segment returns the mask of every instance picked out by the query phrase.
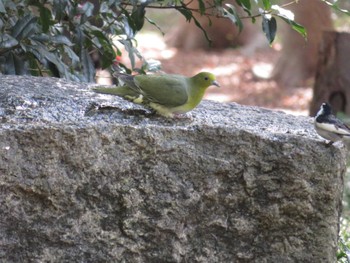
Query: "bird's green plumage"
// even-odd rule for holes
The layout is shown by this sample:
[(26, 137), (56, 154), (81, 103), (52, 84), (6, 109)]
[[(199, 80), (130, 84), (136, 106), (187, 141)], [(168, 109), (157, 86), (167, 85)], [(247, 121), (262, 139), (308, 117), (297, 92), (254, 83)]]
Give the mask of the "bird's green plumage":
[(95, 88), (94, 91), (98, 93), (110, 94), (120, 96), (131, 101), (144, 104), (154, 109), (160, 114), (167, 117), (171, 117), (175, 114), (180, 114), (188, 112), (197, 106), (201, 101), (207, 88), (212, 85), (220, 86), (218, 85), (213, 74), (206, 72), (202, 72), (190, 78), (179, 75), (168, 74), (156, 75), (140, 75), (134, 76), (122, 74), (117, 77), (125, 84), (123, 85), (112, 88)]
[(167, 75), (165, 78), (164, 75), (139, 75), (134, 78), (135, 83), (140, 89), (141, 93), (145, 98), (151, 102), (158, 103), (162, 105), (166, 105), (168, 107), (176, 107), (182, 105), (186, 103), (188, 99), (188, 79), (181, 76), (175, 75)]

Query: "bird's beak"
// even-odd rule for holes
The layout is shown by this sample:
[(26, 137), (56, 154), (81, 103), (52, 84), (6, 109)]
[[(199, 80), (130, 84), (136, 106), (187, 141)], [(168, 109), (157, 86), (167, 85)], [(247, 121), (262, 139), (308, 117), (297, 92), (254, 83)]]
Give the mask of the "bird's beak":
[(220, 87), (220, 85), (215, 79), (212, 83), (212, 85), (216, 85), (214, 86)]

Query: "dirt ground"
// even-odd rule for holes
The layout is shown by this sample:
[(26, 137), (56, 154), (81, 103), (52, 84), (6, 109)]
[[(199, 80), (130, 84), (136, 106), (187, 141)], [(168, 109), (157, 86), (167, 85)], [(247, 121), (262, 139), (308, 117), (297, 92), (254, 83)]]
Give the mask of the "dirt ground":
[[(260, 71), (263, 75), (271, 69), (278, 56), (278, 51), (272, 48), (268, 48), (258, 51), (248, 56), (243, 53), (240, 49), (229, 49), (222, 51), (209, 51), (199, 50), (187, 52), (167, 47), (162, 37), (157, 35), (149, 34), (138, 37), (138, 48), (143, 56), (147, 59), (159, 60), (162, 65), (161, 69), (165, 72), (191, 76), (201, 71), (208, 71), (214, 73), (217, 77), (218, 82), (221, 84), (221, 88), (211, 87), (207, 90), (205, 98), (222, 102), (234, 102), (245, 105), (251, 105), (274, 109), (284, 110), (293, 114), (297, 114), (308, 115), (308, 109), (309, 103), (312, 97), (312, 86), (306, 87), (282, 88), (277, 85), (275, 81), (257, 78), (253, 71)], [(128, 63), (128, 58), (122, 58), (123, 63)]]

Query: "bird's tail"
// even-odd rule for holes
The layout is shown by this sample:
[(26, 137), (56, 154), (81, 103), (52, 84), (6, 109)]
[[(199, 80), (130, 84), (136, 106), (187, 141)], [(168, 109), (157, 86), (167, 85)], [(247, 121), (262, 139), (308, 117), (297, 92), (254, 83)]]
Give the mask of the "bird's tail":
[(102, 86), (98, 86), (91, 89), (93, 90), (93, 91), (97, 93), (106, 94), (117, 95), (121, 95), (121, 91), (120, 91), (119, 87), (115, 86), (111, 87)]
[(138, 97), (139, 95), (138, 93), (126, 86), (116, 86), (110, 87), (102, 86), (98, 86), (92, 89), (96, 93), (113, 95), (119, 96), (124, 98), (129, 97)]

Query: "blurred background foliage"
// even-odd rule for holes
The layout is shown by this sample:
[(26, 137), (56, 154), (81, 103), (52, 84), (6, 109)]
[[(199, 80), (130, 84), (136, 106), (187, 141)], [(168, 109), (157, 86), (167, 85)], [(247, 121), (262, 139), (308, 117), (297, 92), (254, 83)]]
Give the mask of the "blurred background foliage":
[[(305, 37), (307, 35), (305, 29), (294, 21), (292, 14), (285, 9), (269, 0), (256, 1), (244, 0), (237, 0), (232, 4), (219, 0), (209, 1), (199, 0), (186, 2), (177, 0), (122, 1), (118, 0), (100, 1), (95, 0), (87, 1), (59, 0), (0, 0), (0, 73), (9, 74), (41, 76), (54, 76), (78, 81), (95, 82), (96, 67), (113, 71), (122, 69), (127, 72), (135, 71), (141, 73), (159, 69), (159, 64), (143, 62), (142, 67), (136, 68), (135, 58), (144, 59), (136, 47), (135, 36), (137, 32), (141, 30), (146, 22), (158, 28), (162, 26), (156, 24), (146, 16), (146, 10), (150, 9), (159, 10), (175, 10), (184, 17), (186, 21), (192, 21), (199, 29), (210, 43), (210, 40), (200, 22), (197, 15), (206, 17), (210, 25), (212, 18), (223, 17), (229, 20), (241, 30), (244, 28), (241, 19), (242, 14), (253, 22), (258, 17), (262, 17), (262, 28), (269, 42), (272, 43), (276, 34), (276, 17), (280, 18)], [(132, 67), (127, 67), (118, 60), (121, 52), (116, 43), (120, 43), (128, 54)], [(196, 2), (195, 9), (189, 4)]]

